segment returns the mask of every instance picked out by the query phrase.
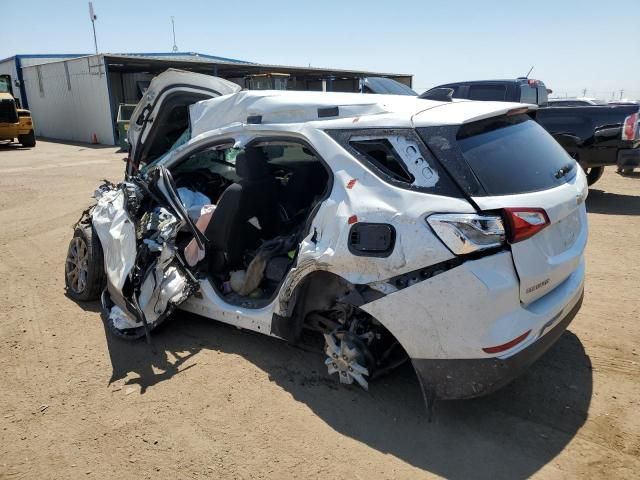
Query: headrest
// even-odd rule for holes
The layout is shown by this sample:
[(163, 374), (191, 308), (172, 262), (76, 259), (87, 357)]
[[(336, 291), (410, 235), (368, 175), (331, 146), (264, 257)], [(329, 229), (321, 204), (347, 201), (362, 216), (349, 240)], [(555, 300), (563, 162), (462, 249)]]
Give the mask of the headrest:
[(269, 176), (269, 171), (266, 158), (262, 151), (255, 147), (249, 147), (237, 154), (235, 165), (237, 175), (246, 180), (257, 180)]

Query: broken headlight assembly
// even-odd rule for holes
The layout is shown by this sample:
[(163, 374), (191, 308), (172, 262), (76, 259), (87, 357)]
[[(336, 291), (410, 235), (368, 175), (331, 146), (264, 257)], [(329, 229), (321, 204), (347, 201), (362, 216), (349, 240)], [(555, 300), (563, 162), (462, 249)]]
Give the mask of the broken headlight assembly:
[(500, 215), (461, 214), (435, 214), (428, 217), (426, 221), (444, 244), (456, 255), (462, 255), (489, 249), (493, 249), (505, 245), (506, 234), (504, 224)]

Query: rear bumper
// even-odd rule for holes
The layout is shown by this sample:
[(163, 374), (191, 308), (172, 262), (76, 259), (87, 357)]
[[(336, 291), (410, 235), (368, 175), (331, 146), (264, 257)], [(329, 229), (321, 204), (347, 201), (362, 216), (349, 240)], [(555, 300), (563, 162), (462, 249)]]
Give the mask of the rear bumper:
[(578, 301), (573, 306), (569, 306), (559, 314), (557, 318), (551, 319), (550, 324), (557, 322), (553, 327), (533, 343), (508, 358), (452, 359), (411, 359), (426, 400), (434, 396), (441, 399), (463, 399), (481, 396), (494, 392), (517, 377), (549, 349), (562, 335), (581, 307), (584, 291), (580, 290)]
[(640, 166), (640, 147), (636, 148), (618, 150), (617, 165), (620, 168), (634, 168)]

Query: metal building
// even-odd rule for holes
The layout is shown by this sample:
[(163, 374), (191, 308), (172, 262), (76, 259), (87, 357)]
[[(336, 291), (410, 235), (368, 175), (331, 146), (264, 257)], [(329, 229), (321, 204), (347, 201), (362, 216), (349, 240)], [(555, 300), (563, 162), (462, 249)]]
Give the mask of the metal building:
[(29, 108), (23, 83), (22, 74), (22, 68), (34, 65), (52, 62), (57, 62), (63, 60), (82, 56), (87, 54), (28, 54), (24, 55), (16, 55), (0, 60), (0, 75), (10, 75), (14, 89), (14, 96), (20, 103), (23, 108)]
[(360, 91), (362, 78), (371, 77), (385, 77), (394, 79), (410, 88), (412, 81), (412, 75), (346, 70), (261, 64), (204, 54), (175, 52), (177, 53), (159, 53), (40, 56), (17, 55), (0, 63), (0, 75), (4, 69), (16, 78), (22, 104), (31, 110), (38, 136), (83, 142), (94, 142), (113, 145), (117, 143), (116, 118), (119, 104), (137, 104), (153, 77), (168, 68), (176, 68), (223, 77), (245, 87), (251, 87), (250, 80), (265, 74), (275, 74), (287, 77), (286, 88), (294, 90)]

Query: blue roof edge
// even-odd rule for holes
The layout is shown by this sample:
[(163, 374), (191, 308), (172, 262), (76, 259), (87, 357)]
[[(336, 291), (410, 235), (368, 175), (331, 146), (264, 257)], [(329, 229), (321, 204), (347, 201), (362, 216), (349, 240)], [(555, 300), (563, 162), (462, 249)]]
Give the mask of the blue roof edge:
[[(195, 52), (132, 52), (128, 53), (123, 52), (119, 53), (104, 53), (104, 55), (113, 55), (160, 56), (165, 56), (169, 57), (174, 56), (190, 56), (227, 61), (249, 64), (254, 64), (254, 62), (226, 57), (212, 55)], [(0, 60), (0, 63), (17, 58), (54, 58), (77, 57), (90, 56), (93, 54), (87, 53), (70, 53), (66, 54), (17, 54)]]

